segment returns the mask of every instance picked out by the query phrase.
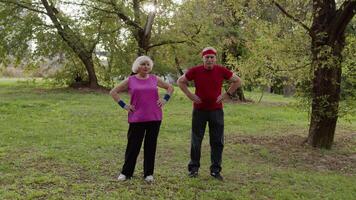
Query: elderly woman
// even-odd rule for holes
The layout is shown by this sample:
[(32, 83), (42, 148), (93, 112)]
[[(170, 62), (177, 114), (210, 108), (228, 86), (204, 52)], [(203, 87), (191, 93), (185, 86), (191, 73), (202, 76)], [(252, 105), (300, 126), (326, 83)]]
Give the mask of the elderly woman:
[[(137, 158), (143, 141), (144, 139), (144, 180), (151, 183), (154, 179), (153, 178), (154, 168), (157, 140), (162, 119), (162, 108), (169, 99), (173, 92), (173, 87), (158, 77), (150, 73), (153, 66), (153, 61), (147, 56), (139, 56), (132, 65), (132, 71), (137, 74), (128, 77), (117, 86), (111, 90), (110, 94), (115, 101), (124, 109), (128, 112), (128, 117), (129, 127), (127, 136), (128, 140), (125, 155), (125, 162), (121, 172), (118, 177), (119, 182), (129, 179), (133, 176)], [(126, 104), (120, 97), (119, 94), (125, 91), (128, 91), (130, 95), (130, 104)], [(159, 96), (158, 91), (158, 87), (165, 89), (166, 93), (161, 99)]]

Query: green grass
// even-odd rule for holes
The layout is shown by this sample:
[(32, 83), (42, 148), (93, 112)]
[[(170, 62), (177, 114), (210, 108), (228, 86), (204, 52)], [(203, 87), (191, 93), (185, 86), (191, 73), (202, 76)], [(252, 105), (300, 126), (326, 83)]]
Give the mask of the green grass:
[[(126, 113), (116, 105), (108, 94), (59, 88), (53, 88), (41, 82), (25, 81), (16, 81), (12, 79), (0, 79), (0, 199), (223, 199), (353, 199), (356, 195), (356, 131), (355, 116), (351, 117), (351, 123), (339, 119), (333, 150), (317, 150), (301, 144), (307, 134), (308, 126), (308, 115), (293, 107), (294, 98), (286, 98), (276, 95), (265, 94), (261, 103), (239, 104), (225, 103), (225, 145), (223, 157), (223, 168), (224, 182), (215, 181), (209, 176), (210, 154), (208, 136), (203, 141), (200, 176), (196, 179), (188, 179), (186, 170), (189, 159), (191, 113), (192, 105), (177, 87), (175, 93), (164, 109), (164, 118), (159, 137), (156, 159), (155, 180), (154, 184), (146, 184), (142, 178), (142, 151), (139, 156), (134, 178), (125, 182), (116, 182), (116, 176), (123, 163), (126, 144), (127, 118)], [(259, 93), (245, 93), (250, 98), (258, 97)]]

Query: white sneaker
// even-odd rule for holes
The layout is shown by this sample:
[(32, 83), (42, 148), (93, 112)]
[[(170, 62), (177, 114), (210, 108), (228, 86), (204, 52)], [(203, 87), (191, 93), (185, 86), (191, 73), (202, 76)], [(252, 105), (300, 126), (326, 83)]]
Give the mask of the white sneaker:
[(154, 180), (153, 176), (151, 175), (147, 176), (146, 176), (144, 180), (149, 183), (153, 182)]
[(120, 173), (120, 174), (117, 179), (119, 181), (125, 181), (127, 178), (125, 175)]

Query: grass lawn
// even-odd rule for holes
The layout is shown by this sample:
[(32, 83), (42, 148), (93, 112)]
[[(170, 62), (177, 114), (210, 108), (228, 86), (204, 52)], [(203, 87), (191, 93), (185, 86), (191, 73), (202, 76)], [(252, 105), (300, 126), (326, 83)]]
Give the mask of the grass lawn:
[[(189, 160), (191, 115), (192, 105), (178, 88), (164, 110), (164, 117), (158, 141), (155, 174), (155, 181), (152, 185), (144, 182), (142, 176), (142, 151), (139, 156), (134, 177), (131, 181), (119, 182), (115, 180), (123, 163), (126, 144), (127, 114), (111, 98), (108, 94), (59, 88), (52, 88), (45, 84), (23, 80), (19, 82), (11, 79), (0, 79), (0, 199), (223, 199), (354, 199), (356, 195), (356, 116), (351, 116), (350, 121), (339, 119), (333, 150), (324, 150), (314, 149), (302, 144), (308, 132), (308, 115), (295, 109), (291, 103), (296, 100), (276, 95), (265, 94), (261, 104), (251, 103), (247, 104), (225, 103), (225, 146), (223, 156), (223, 170), (224, 182), (215, 181), (209, 176), (210, 152), (208, 133), (203, 141), (201, 167), (199, 177), (195, 179), (187, 178), (187, 165)], [(259, 94), (247, 93), (246, 96), (257, 99)]]

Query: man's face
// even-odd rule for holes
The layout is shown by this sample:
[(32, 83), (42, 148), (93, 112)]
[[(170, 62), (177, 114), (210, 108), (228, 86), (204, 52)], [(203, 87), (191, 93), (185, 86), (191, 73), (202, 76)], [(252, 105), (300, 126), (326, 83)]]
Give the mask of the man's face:
[(213, 69), (214, 64), (216, 63), (216, 55), (212, 54), (208, 54), (203, 56), (204, 67), (209, 70)]

